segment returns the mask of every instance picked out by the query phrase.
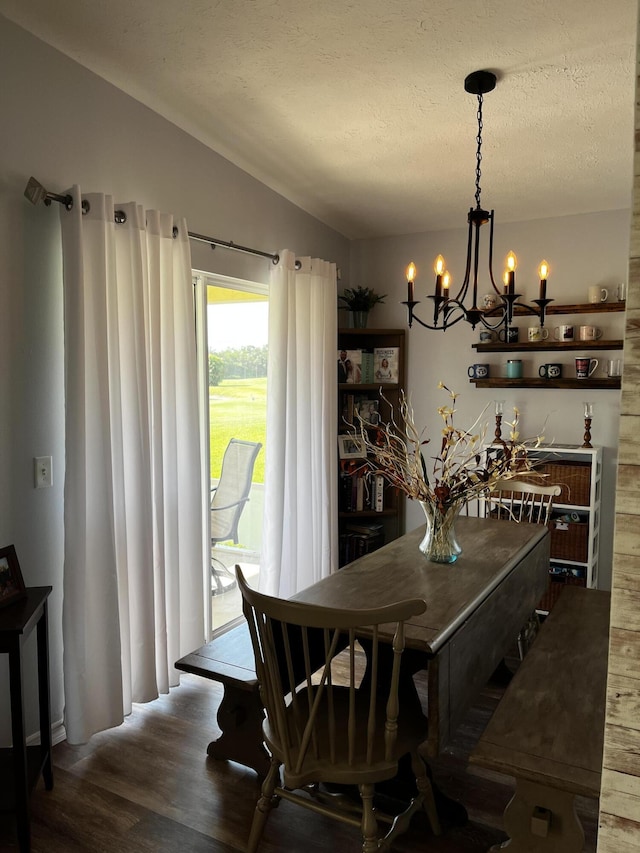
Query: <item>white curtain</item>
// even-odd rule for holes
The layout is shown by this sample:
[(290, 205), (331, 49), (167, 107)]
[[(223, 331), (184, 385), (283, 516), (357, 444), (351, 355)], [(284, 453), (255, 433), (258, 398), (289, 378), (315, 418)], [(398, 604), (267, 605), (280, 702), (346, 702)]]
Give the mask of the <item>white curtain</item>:
[(284, 599), (337, 570), (337, 382), (335, 366), (337, 347), (337, 289), (335, 264), (316, 259), (301, 258), (301, 270), (295, 271), (295, 255), (283, 249), (278, 265), (272, 269), (269, 300), (268, 390), (264, 520), (260, 578), (260, 590)]
[[(126, 215), (126, 223), (115, 224), (112, 197), (96, 194), (83, 195), (74, 186), (72, 211), (61, 210), (64, 274), (66, 444), (64, 603), (63, 609), (65, 724), (70, 743), (85, 743), (93, 733), (120, 724), (134, 702), (147, 702), (179, 682), (173, 662), (204, 642), (204, 607), (201, 467), (198, 434), (196, 359), (190, 253), (186, 222), (177, 222), (178, 236), (173, 238), (173, 217), (132, 203), (115, 206)], [(83, 214), (82, 200), (90, 206)]]

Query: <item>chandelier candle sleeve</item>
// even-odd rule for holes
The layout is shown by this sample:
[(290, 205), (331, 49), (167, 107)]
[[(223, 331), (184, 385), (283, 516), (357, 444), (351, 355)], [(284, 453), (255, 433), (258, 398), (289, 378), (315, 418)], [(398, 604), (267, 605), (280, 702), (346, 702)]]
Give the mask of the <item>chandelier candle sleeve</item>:
[(508, 294), (515, 294), (515, 270), (517, 267), (517, 260), (516, 256), (513, 252), (509, 252), (506, 259), (507, 269), (507, 274)]
[(542, 300), (546, 299), (546, 291), (547, 281), (549, 270), (548, 263), (544, 259), (539, 266), (540, 286), (540, 299)]
[(436, 274), (435, 289), (435, 297), (442, 297), (442, 290), (443, 274), (445, 271), (445, 263), (442, 255), (438, 255), (434, 264), (434, 270)]

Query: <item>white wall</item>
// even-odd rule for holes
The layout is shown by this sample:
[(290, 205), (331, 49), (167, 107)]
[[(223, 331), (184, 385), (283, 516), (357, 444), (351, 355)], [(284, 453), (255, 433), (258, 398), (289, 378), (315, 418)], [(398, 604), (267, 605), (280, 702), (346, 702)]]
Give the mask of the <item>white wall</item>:
[[(468, 381), (467, 366), (475, 361), (489, 362), (499, 376), (507, 354), (478, 355), (471, 347), (478, 337), (464, 321), (445, 333), (426, 330), (415, 324), (408, 334), (408, 387), (419, 424), (427, 425), (429, 435), (439, 436), (443, 424), (435, 409), (447, 402), (445, 392), (436, 390), (440, 380), (459, 393), (459, 426), (469, 425), (487, 403), (487, 420), (494, 426), (493, 399), (504, 398), (508, 409), (517, 406), (521, 412), (521, 433), (530, 436), (538, 434), (547, 418), (546, 439), (559, 444), (582, 444), (584, 429), (582, 402), (585, 398), (596, 402), (591, 441), (604, 447), (603, 502), (601, 523), (600, 586), (610, 588), (615, 484), (620, 392), (608, 390), (589, 391), (575, 390), (518, 389), (513, 391), (477, 389)], [(592, 284), (614, 285), (627, 279), (630, 211), (609, 212), (504, 225), (495, 220), (494, 276), (500, 281), (505, 257), (510, 248), (518, 255), (517, 291), (523, 294), (524, 301), (538, 297), (536, 270), (543, 257), (551, 264), (547, 295), (560, 303), (587, 302), (587, 287)], [(417, 265), (416, 298), (424, 301), (415, 310), (423, 319), (432, 321), (432, 301), (425, 298), (434, 289), (433, 261), (442, 252), (455, 281), (461, 282), (466, 254), (466, 229), (362, 241), (352, 244), (350, 284), (368, 286), (388, 295), (385, 306), (374, 309), (369, 326), (405, 327), (407, 290), (404, 270), (411, 259)], [(624, 337), (624, 313), (585, 317), (583, 322), (602, 327), (606, 338)], [(525, 375), (537, 375), (539, 364), (556, 358), (547, 353), (527, 356), (526, 352), (514, 357), (522, 357)], [(423, 522), (419, 507), (407, 502), (407, 530)], [(580, 317), (549, 317), (546, 324), (551, 328), (560, 323), (578, 324)], [(567, 365), (565, 376), (571, 375), (573, 354), (568, 352), (558, 359)], [(527, 317), (515, 321), (526, 333)], [(604, 356), (596, 375), (603, 375)]]
[[(0, 294), (0, 545), (15, 544), (27, 585), (51, 585), (50, 638), (53, 720), (60, 721), (63, 713), (61, 616), (62, 604), (64, 437), (63, 337), (59, 207), (32, 206), (22, 195), (31, 174), (53, 192), (62, 192), (76, 182), (85, 190), (111, 193), (116, 201), (132, 200), (186, 217), (190, 230), (272, 252), (288, 247), (300, 255), (321, 256), (347, 270), (349, 242), (128, 96), (0, 17), (0, 256), (2, 260)], [(194, 268), (260, 281), (268, 279), (270, 261), (193, 243)], [(50, 490), (33, 489), (32, 458), (39, 455), (53, 455), (54, 485)], [(27, 730), (35, 731), (37, 718), (34, 685), (34, 643), (30, 640), (26, 665), (28, 717)], [(9, 742), (7, 672), (5, 656), (0, 656), (0, 742)]]

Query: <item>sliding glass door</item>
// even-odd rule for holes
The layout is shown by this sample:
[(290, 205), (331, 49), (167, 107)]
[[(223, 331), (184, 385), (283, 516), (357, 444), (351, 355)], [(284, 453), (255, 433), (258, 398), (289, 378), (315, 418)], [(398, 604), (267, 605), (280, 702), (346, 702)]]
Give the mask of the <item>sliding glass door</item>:
[[(211, 587), (211, 621), (212, 635), (225, 630), (241, 617), (240, 595), (234, 580), (234, 566), (239, 563), (251, 584), (257, 584), (260, 566), (265, 465), (268, 323), (268, 289), (266, 285), (202, 273), (197, 273), (206, 293), (206, 322), (199, 325), (202, 348), (206, 345), (208, 397), (203, 424), (208, 434), (209, 463), (211, 547), (210, 581)], [(239, 501), (235, 518), (229, 506)]]

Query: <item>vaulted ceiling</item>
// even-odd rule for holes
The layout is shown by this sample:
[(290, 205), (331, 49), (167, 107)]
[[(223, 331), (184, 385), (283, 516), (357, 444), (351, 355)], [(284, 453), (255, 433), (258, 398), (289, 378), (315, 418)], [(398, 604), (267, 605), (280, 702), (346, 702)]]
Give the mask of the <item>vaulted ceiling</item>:
[(464, 77), (476, 69), (490, 69), (499, 76), (496, 89), (485, 96), (482, 177), (482, 206), (496, 209), (497, 223), (630, 207), (633, 170), (633, 129), (637, 0), (442, 0), (438, 3), (395, 0), (90, 0), (0, 0), (1, 13), (145, 104), (298, 205), (350, 238), (390, 235), (465, 226), (466, 212), (474, 204), (477, 100), (463, 90)]

